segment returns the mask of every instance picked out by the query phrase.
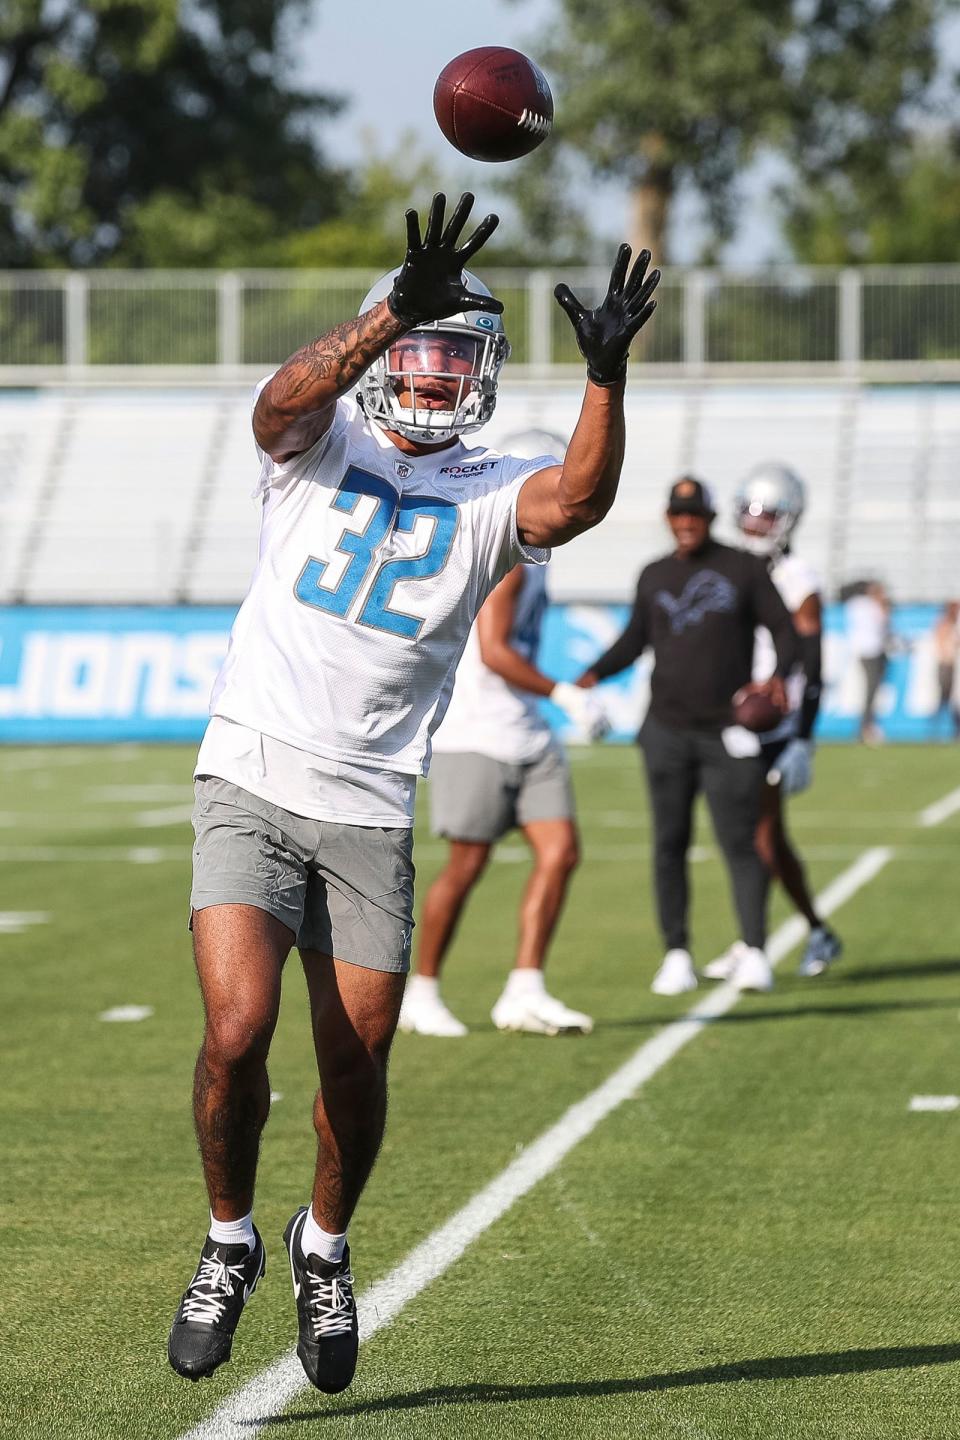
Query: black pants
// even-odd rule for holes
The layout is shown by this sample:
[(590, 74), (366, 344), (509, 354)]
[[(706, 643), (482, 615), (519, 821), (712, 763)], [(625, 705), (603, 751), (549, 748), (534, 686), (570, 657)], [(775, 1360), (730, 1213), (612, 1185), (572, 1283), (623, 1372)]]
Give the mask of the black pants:
[(743, 940), (750, 946), (762, 947), (765, 943), (768, 872), (758, 856), (754, 841), (764, 780), (764, 763), (760, 757), (734, 758), (727, 753), (719, 733), (669, 727), (648, 715), (639, 737), (645, 763), (654, 823), (654, 881), (659, 917), (667, 948), (689, 948), (687, 851), (691, 840), (693, 804), (698, 791), (703, 791), (709, 807), (715, 833), (728, 867)]

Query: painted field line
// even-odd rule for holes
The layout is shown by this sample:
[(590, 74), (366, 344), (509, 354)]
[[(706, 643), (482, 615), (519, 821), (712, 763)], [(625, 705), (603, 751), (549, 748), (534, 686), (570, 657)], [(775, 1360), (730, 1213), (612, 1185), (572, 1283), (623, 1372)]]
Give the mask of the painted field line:
[(938, 824), (960, 810), (960, 786), (937, 801), (929, 805), (920, 811), (916, 818), (916, 823), (922, 827), (929, 828)]
[(94, 862), (111, 863), (155, 864), (164, 861), (182, 862), (189, 859), (191, 852), (190, 846), (157, 846), (113, 847), (92, 845), (88, 846), (22, 846), (16, 847), (0, 846), (0, 863), (74, 863), (89, 864)]
[[(358, 1299), (360, 1333), (367, 1342), (436, 1279), (454, 1265), (470, 1245), (561, 1163), (568, 1153), (618, 1107), (632, 1096), (713, 1020), (730, 1010), (741, 996), (730, 984), (723, 984), (705, 994), (682, 1018), (667, 1025), (644, 1044), (599, 1087), (569, 1108), (559, 1120), (522, 1151), (514, 1161)], [(250, 1440), (309, 1383), (293, 1350), (235, 1392), (210, 1417), (182, 1436), (180, 1440)], [(894, 855), (889, 846), (869, 849), (823, 891), (816, 901), (819, 912), (826, 917), (875, 877)], [(773, 933), (767, 949), (774, 965), (804, 937), (808, 926), (800, 917), (792, 917)]]
[(142, 828), (160, 828), (178, 824), (186, 824), (191, 820), (193, 809), (193, 803), (181, 804), (143, 811), (139, 812), (135, 817), (135, 825)]
[(912, 1097), (907, 1108), (912, 1112), (948, 1112), (960, 1108), (960, 1097), (953, 1095), (918, 1095)]

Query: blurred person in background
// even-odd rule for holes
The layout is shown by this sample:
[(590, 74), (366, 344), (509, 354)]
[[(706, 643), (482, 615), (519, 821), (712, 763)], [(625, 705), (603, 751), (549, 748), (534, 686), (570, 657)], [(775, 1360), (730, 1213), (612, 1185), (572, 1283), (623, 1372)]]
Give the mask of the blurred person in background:
[(564, 284), (554, 294), (572, 323), (587, 368), (582, 408), (563, 463), (514, 457), (462, 441), (492, 416), (500, 371), (509, 354), (500, 302), (464, 267), (496, 229), (491, 214), (460, 244), (474, 197), (465, 193), (446, 220), (444, 194), (436, 194), (423, 236), (416, 210), (407, 210), (407, 250), (402, 266), (380, 278), (354, 316), (307, 343), (257, 388), (252, 431), (261, 458), (259, 559), (211, 694), (209, 722), (196, 763), (195, 847), (190, 921), (206, 1024), (194, 1076), (194, 1119), (211, 1214), (198, 1266), (178, 1306), (168, 1340), (168, 1361), (186, 1379), (207, 1377), (228, 1359), (243, 1307), (265, 1270), (265, 1247), (252, 1219), (260, 1140), (271, 1107), (267, 1063), (278, 1015), (284, 966), (295, 945), (304, 969), (320, 1085), (314, 1097), (315, 1165), (312, 1193), (283, 1231), (297, 1313), (297, 1354), (311, 1384), (331, 1394), (351, 1383), (358, 1355), (358, 1328), (347, 1229), (381, 1146), (386, 1116), (388, 1059), (408, 970), (413, 918), (412, 826), (417, 776), (429, 767), (431, 733), (442, 717), (454, 671), (483, 600), (521, 559), (536, 563), (604, 518), (617, 492), (625, 445), (624, 391), (630, 345), (655, 308), (649, 252), (620, 247), (603, 300), (588, 311)]
[[(822, 612), (821, 581), (811, 566), (792, 551), (791, 539), (805, 508), (805, 487), (800, 477), (787, 466), (771, 461), (756, 467), (739, 486), (734, 500), (734, 522), (742, 537), (743, 549), (764, 559), (772, 580), (793, 617), (802, 663), (786, 680), (789, 709), (779, 725), (759, 736), (767, 783), (761, 793), (761, 812), (756, 834), (757, 851), (775, 879), (779, 880), (811, 929), (798, 971), (806, 977), (819, 974), (843, 952), (840, 939), (817, 913), (807, 882), (804, 867), (785, 826), (784, 796), (806, 790), (813, 780), (813, 731), (820, 704), (822, 660)], [(756, 633), (753, 680), (764, 681), (775, 672), (776, 657), (770, 632), (761, 626)], [(710, 978), (727, 980), (734, 971), (745, 945), (738, 940), (725, 955), (706, 965), (704, 973)]]
[[(450, 706), (434, 737), (429, 788), (432, 830), (449, 841), (448, 861), (427, 892), (419, 922), (417, 967), (408, 981), (398, 1023), (401, 1030), (432, 1036), (461, 1037), (468, 1029), (448, 1008), (439, 994), (440, 971), (468, 897), (485, 870), (496, 843), (513, 828), (521, 830), (535, 861), (521, 902), (518, 944), (513, 968), (491, 1014), (497, 1029), (554, 1035), (592, 1030), (592, 1019), (546, 992), (543, 975), (546, 956), (580, 852), (568, 762), (540, 709), (540, 697), (548, 698), (564, 710), (587, 738), (597, 738), (607, 726), (596, 698), (571, 684), (551, 680), (535, 666), (547, 603), (547, 567), (519, 564), (501, 581), (482, 607), (458, 667)], [(502, 445), (512, 455), (563, 457), (567, 446), (560, 437), (539, 430), (503, 438)]]
[(938, 725), (945, 712), (952, 726), (954, 739), (960, 739), (960, 701), (956, 695), (957, 662), (960, 651), (960, 602), (950, 600), (944, 607), (933, 629), (933, 639), (937, 668), (938, 690), (938, 708), (933, 722)]
[(864, 744), (877, 745), (883, 743), (884, 735), (875, 718), (876, 697), (888, 666), (890, 642), (890, 602), (884, 586), (876, 581), (870, 581), (848, 599), (845, 606), (845, 616), (849, 653), (859, 661), (864, 681), (864, 702), (858, 729), (858, 737)]
[[(672, 995), (696, 988), (698, 981), (689, 946), (687, 860), (696, 794), (703, 791), (730, 877), (744, 947), (730, 978), (739, 989), (765, 991), (773, 986), (773, 972), (765, 952), (769, 873), (756, 851), (755, 834), (760, 817), (764, 770), (758, 736), (731, 722), (732, 696), (746, 688), (769, 694), (782, 711), (787, 708), (784, 681), (800, 657), (792, 620), (761, 559), (712, 539), (715, 504), (705, 483), (687, 475), (671, 486), (665, 517), (676, 541), (673, 552), (647, 566), (640, 574), (631, 616), (621, 637), (585, 672), (578, 683), (588, 688), (630, 666), (650, 644), (654, 652), (650, 705), (638, 737), (645, 764), (654, 824), (654, 885), (666, 953), (651, 986), (655, 994)], [(776, 658), (774, 674), (761, 685), (751, 682), (755, 630), (762, 625), (771, 633)]]

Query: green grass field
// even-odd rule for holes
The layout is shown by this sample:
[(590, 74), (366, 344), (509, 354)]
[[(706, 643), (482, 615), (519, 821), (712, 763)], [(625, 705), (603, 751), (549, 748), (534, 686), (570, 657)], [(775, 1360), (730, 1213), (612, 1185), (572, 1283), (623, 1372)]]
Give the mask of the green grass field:
[[(306, 1390), (266, 1423), (222, 1433), (294, 1437), (646, 1437), (673, 1440), (954, 1440), (960, 1433), (960, 1316), (956, 1153), (960, 1112), (912, 1113), (911, 1096), (957, 1094), (960, 812), (922, 828), (917, 812), (960, 785), (960, 751), (824, 749), (814, 791), (793, 803), (794, 828), (820, 889), (872, 845), (894, 846), (894, 859), (836, 914), (848, 953), (833, 973), (814, 981), (795, 978), (796, 952), (783, 960), (773, 995), (745, 998), (686, 1045), (364, 1347), (355, 1386), (336, 1400)], [(268, 1273), (239, 1328), (232, 1363), (196, 1387), (166, 1367), (166, 1331), (205, 1230), (206, 1210), (191, 1126), (189, 1089), (201, 1018), (186, 929), (191, 750), (179, 747), (0, 751), (0, 912), (48, 915), (42, 923), (0, 918), (3, 1282), (0, 1286), (0, 1435), (25, 1440), (177, 1440), (294, 1343), (296, 1319), (280, 1231), (310, 1187), (314, 1074), (301, 972), (292, 959), (270, 1071), (277, 1098), (265, 1136), (256, 1215), (268, 1249)], [(510, 961), (515, 911), (525, 872), (520, 842), (505, 843), (467, 917), (449, 966), (445, 994), (472, 1031), (463, 1042), (397, 1037), (386, 1146), (350, 1233), (359, 1291), (375, 1282), (696, 997), (660, 1000), (647, 987), (661, 956), (649, 898), (649, 823), (634, 752), (609, 746), (574, 755), (585, 855), (549, 966), (553, 989), (597, 1018), (593, 1036), (554, 1040), (496, 1034), (488, 1015)], [(734, 937), (723, 871), (709, 848), (694, 863), (696, 958), (706, 962)], [(423, 827), (417, 854), (421, 890), (443, 855)], [(153, 1008), (140, 1023), (103, 1023), (101, 1013), (126, 1004)]]

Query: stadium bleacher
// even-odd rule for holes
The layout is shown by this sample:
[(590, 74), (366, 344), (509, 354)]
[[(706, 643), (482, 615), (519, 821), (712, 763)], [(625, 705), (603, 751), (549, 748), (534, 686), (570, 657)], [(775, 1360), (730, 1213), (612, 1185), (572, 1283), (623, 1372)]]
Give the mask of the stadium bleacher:
[[(867, 574), (883, 579), (897, 600), (939, 600), (956, 589), (956, 556), (960, 542), (960, 494), (955, 477), (960, 454), (960, 390), (946, 385), (874, 386), (850, 383), (635, 383), (627, 392), (628, 439), (623, 481), (613, 520), (557, 554), (551, 587), (557, 600), (622, 600), (628, 598), (639, 566), (667, 546), (661, 511), (668, 482), (688, 469), (714, 484), (720, 503), (719, 535), (729, 533), (730, 500), (737, 481), (755, 462), (775, 458), (793, 465), (808, 481), (809, 503), (801, 534), (804, 553), (826, 578), (828, 594)], [(68, 387), (4, 392), (0, 399), (0, 603), (104, 603), (237, 602), (244, 593), (256, 553), (257, 511), (251, 496), (258, 472), (250, 428), (250, 387), (212, 385), (178, 389)], [(534, 426), (569, 435), (580, 409), (580, 382), (511, 383), (508, 375), (485, 438), (492, 446), (511, 433)]]

